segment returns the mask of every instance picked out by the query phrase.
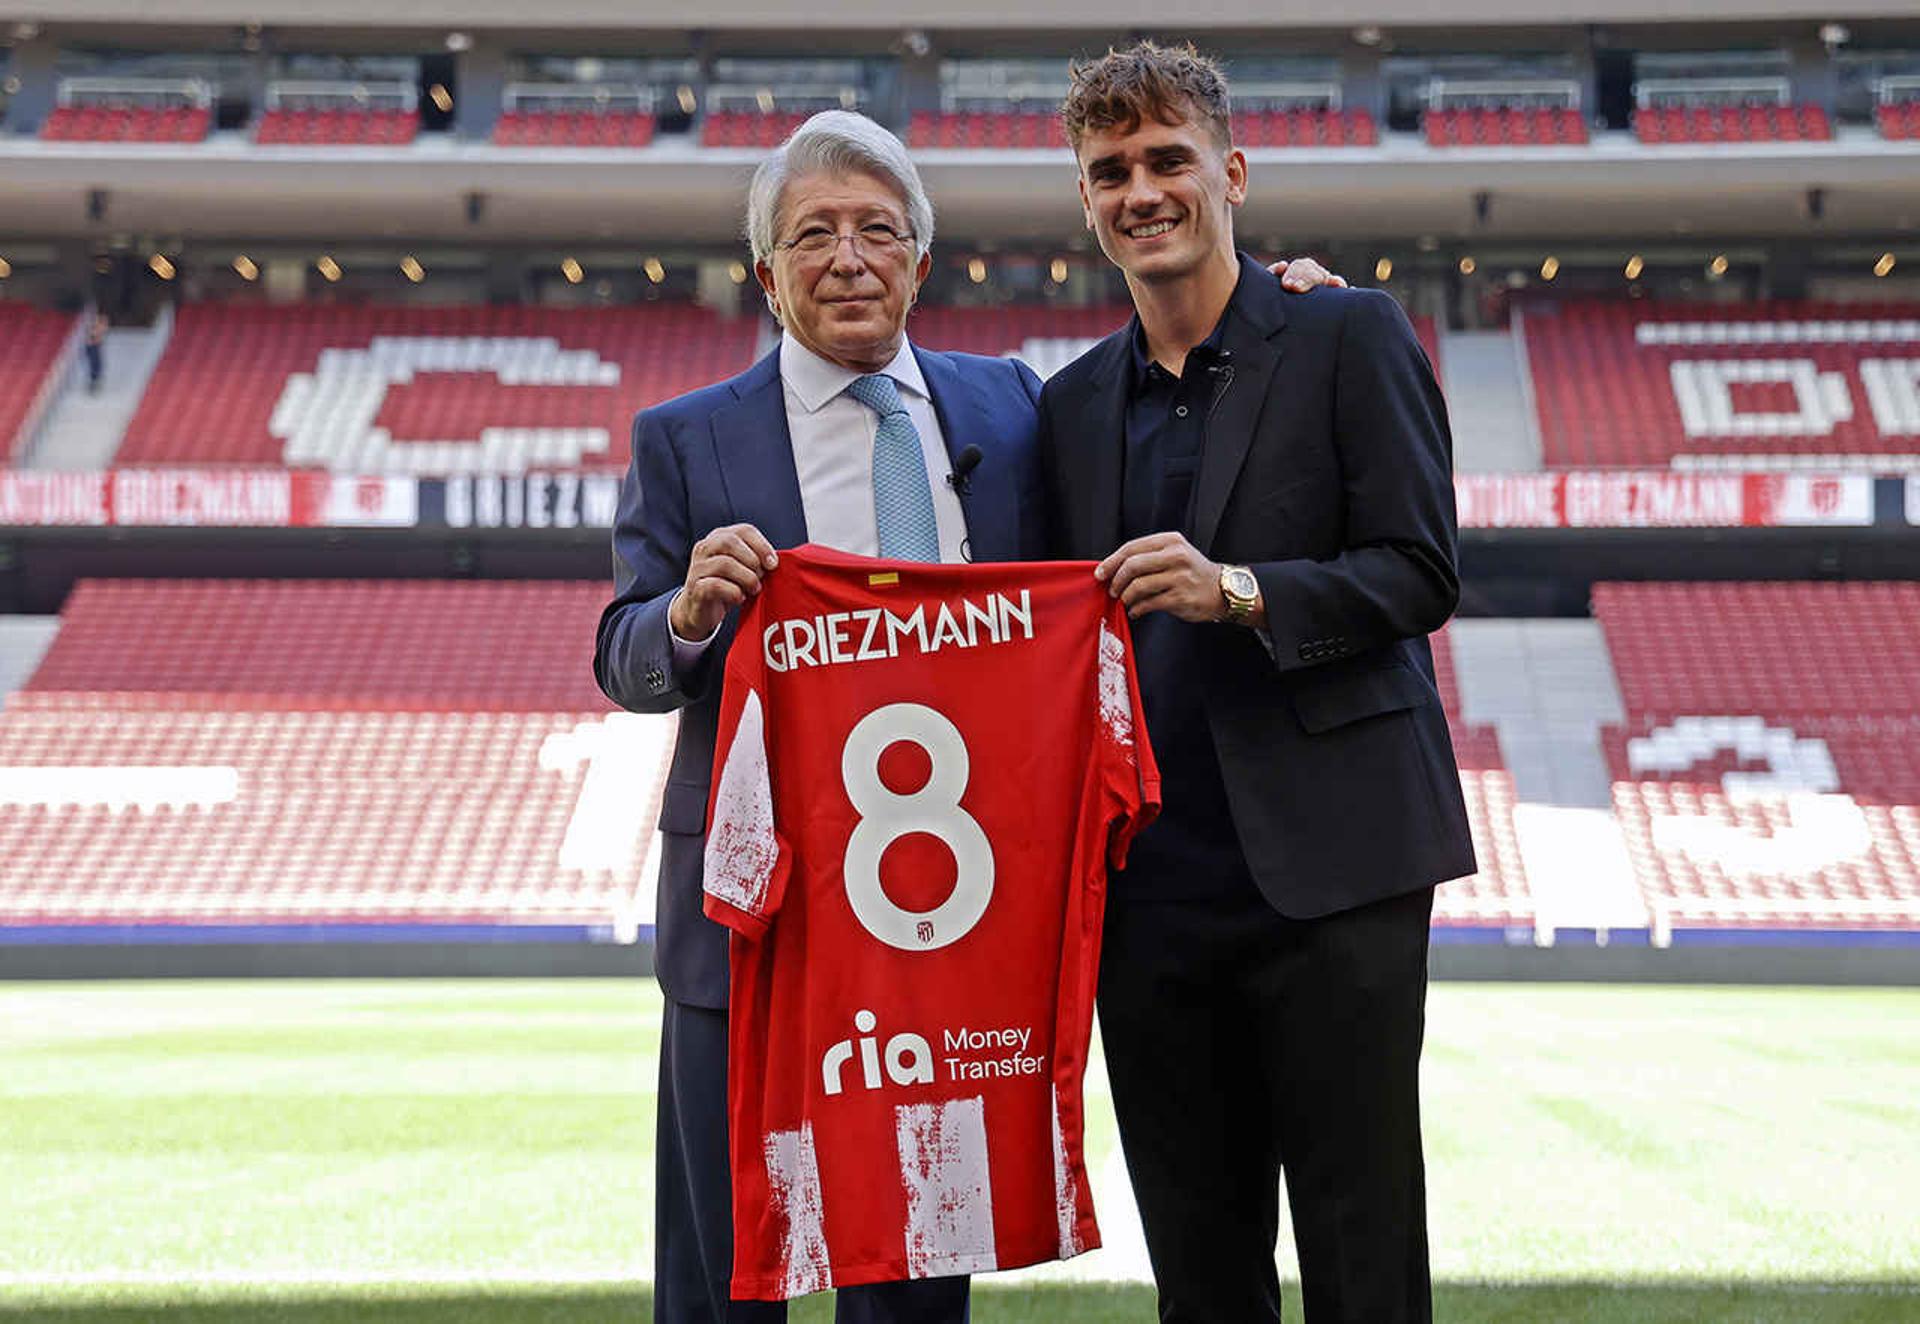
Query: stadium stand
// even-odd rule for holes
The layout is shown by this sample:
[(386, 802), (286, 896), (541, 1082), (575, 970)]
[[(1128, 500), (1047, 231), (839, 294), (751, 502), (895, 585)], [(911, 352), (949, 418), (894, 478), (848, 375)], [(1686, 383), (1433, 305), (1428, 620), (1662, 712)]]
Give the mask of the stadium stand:
[(1370, 147), (1378, 145), (1378, 128), (1372, 114), (1363, 110), (1269, 109), (1237, 112), (1233, 118), (1233, 132), (1236, 145), (1245, 148), (1327, 147)]
[(780, 111), (716, 110), (708, 113), (702, 128), (701, 143), (709, 147), (772, 147), (783, 141), (808, 118), (809, 111)]
[(1891, 141), (1909, 141), (1920, 139), (1920, 99), (1879, 105), (1875, 110), (1876, 125), (1882, 137)]
[(915, 148), (970, 148), (975, 149), (1066, 148), (1067, 140), (1058, 115), (1044, 112), (1006, 111), (917, 111), (910, 117), (908, 145)]
[(1565, 108), (1482, 108), (1472, 109), (1428, 110), (1422, 121), (1427, 144), (1437, 147), (1466, 146), (1498, 146), (1583, 145), (1590, 142), (1586, 122), (1578, 110)]
[(59, 633), (30, 682), (0, 712), (0, 920), (13, 924), (130, 921), (293, 923), (353, 921), (611, 923), (633, 908), (671, 740), (664, 720), (612, 713), (590, 679), (581, 650), (606, 596), (602, 583), (82, 581), (66, 604)]
[(4, 448), (4, 458), (8, 464), (16, 460), (23, 425), (45, 385), (66, 337), (73, 331), (74, 318), (26, 303), (0, 300), (0, 448)]
[(503, 113), (496, 122), (492, 137), (494, 144), (504, 146), (633, 147), (643, 147), (653, 142), (656, 126), (654, 114), (643, 112), (566, 110), (516, 110)]
[(1528, 305), (1524, 314), (1526, 344), (1547, 466), (1802, 467), (1892, 469), (1920, 464), (1920, 398), (1913, 383), (1920, 374), (1920, 307), (1887, 305), (1780, 303), (1739, 305), (1637, 304), (1574, 301), (1557, 305)]
[(1651, 145), (1685, 143), (1746, 143), (1824, 141), (1834, 138), (1826, 109), (1812, 104), (1786, 105), (1741, 105), (1641, 107), (1633, 113), (1633, 127), (1640, 142)]
[(202, 106), (147, 107), (103, 105), (70, 105), (53, 108), (41, 125), (40, 138), (50, 141), (73, 141), (175, 143), (199, 142), (206, 138), (211, 124), (211, 110)]
[[(981, 111), (915, 112), (910, 120), (908, 142), (911, 147), (980, 149), (1066, 148), (1067, 141), (1057, 113), (1034, 111)], [(1246, 148), (1375, 146), (1378, 141), (1377, 125), (1370, 113), (1296, 109), (1239, 112), (1232, 117), (1235, 145)]]
[(1619, 678), (1628, 724), (1605, 733), (1615, 809), (1649, 908), (1671, 928), (1852, 929), (1914, 928), (1920, 921), (1920, 673), (1912, 664), (1920, 643), (1920, 584), (1601, 584), (1593, 599)]
[(1463, 715), (1450, 634), (1444, 629), (1430, 638), (1438, 687), (1447, 717), (1458, 763), (1479, 873), (1447, 884), (1437, 891), (1433, 922), (1441, 928), (1531, 926), (1535, 916), (1514, 824), (1515, 793), (1513, 776), (1505, 764), (1496, 730), (1491, 725), (1468, 724)]
[(415, 140), (421, 123), (417, 111), (368, 109), (314, 109), (278, 108), (264, 111), (255, 128), (255, 141), (261, 144), (343, 146), (407, 144)]
[(282, 464), (356, 472), (515, 472), (528, 468), (624, 467), (632, 416), (641, 408), (739, 371), (751, 360), (757, 324), (684, 305), (646, 305), (611, 309), (328, 307), (266, 308), (189, 303), (181, 308), (171, 342), (127, 431), (119, 464)]

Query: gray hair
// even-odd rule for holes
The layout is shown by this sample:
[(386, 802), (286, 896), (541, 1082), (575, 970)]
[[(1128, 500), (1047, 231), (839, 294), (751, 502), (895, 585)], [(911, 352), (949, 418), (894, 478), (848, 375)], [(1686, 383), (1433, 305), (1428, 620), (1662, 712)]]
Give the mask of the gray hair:
[(869, 173), (891, 183), (904, 200), (909, 228), (913, 231), (916, 261), (930, 248), (934, 230), (933, 208), (905, 146), (891, 131), (865, 116), (843, 110), (826, 110), (810, 117), (758, 167), (750, 183), (745, 232), (755, 264), (771, 258), (784, 187), (793, 179), (815, 174)]

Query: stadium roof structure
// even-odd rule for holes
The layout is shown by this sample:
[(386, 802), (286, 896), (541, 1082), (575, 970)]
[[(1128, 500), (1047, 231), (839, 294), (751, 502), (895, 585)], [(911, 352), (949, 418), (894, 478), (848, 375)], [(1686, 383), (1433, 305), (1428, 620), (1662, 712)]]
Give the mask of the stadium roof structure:
[[(79, 228), (89, 192), (112, 180), (106, 219), (112, 226), (191, 237), (358, 238), (386, 233), (471, 240), (565, 237), (626, 242), (734, 243), (749, 175), (762, 150), (659, 143), (640, 149), (517, 148), (439, 140), (392, 147), (322, 148), (249, 144), (72, 144), (0, 138), (0, 172), (8, 186), (7, 227), (19, 236), (70, 234)], [(1277, 236), (1350, 234), (1361, 216), (1372, 238), (1438, 233), (1489, 237), (1713, 234), (1728, 238), (1897, 231), (1912, 224), (1919, 145), (1855, 135), (1837, 142), (1646, 146), (1617, 134), (1586, 146), (1435, 149), (1413, 140), (1366, 148), (1252, 149), (1255, 190), (1236, 223), (1249, 244)], [(939, 210), (941, 233), (957, 240), (1058, 240), (1082, 228), (1065, 150), (921, 151), (914, 153)], [(476, 192), (486, 197), (485, 225), (470, 224), (463, 200)], [(1823, 217), (1809, 216), (1805, 191), (1815, 183), (1825, 190)]]

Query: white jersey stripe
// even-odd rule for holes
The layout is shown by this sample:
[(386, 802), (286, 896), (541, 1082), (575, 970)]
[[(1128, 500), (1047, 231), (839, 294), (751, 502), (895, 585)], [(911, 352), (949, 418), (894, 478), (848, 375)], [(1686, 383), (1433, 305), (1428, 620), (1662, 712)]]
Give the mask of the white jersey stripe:
[(1064, 1260), (1080, 1254), (1084, 1249), (1077, 1231), (1078, 1194), (1061, 1122), (1057, 1082), (1053, 1091), (1052, 1122), (1052, 1139), (1056, 1209), (1059, 1237), (1059, 1257)]
[(809, 1121), (796, 1130), (768, 1133), (763, 1144), (772, 1209), (785, 1224), (786, 1236), (782, 1254), (782, 1297), (791, 1298), (831, 1287), (830, 1255), (824, 1233), (823, 1200), (813, 1133)]
[(897, 1143), (907, 1202), (906, 1248), (910, 1277), (915, 1279), (995, 1270), (997, 1266), (983, 1097), (975, 1097), (936, 1103), (900, 1106), (896, 1110)]
[(775, 825), (762, 710), (757, 692), (748, 691), (715, 793), (712, 820), (704, 854), (704, 891), (749, 914), (762, 915), (779, 853)]

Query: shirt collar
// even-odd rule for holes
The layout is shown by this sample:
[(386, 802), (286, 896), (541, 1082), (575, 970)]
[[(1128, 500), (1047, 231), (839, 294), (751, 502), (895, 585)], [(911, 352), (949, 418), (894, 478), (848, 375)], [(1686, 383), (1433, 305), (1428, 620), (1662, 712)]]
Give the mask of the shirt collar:
[[(786, 388), (807, 413), (815, 413), (864, 374), (829, 361), (803, 345), (789, 332), (782, 332), (779, 363), (782, 380)], [(898, 386), (923, 398), (931, 398), (923, 374), (909, 341), (903, 336), (899, 350), (893, 360), (880, 371), (894, 379)]]
[[(1155, 364), (1149, 353), (1143, 327), (1136, 311), (1130, 326), (1131, 333), (1130, 340), (1132, 372), (1131, 388), (1135, 395), (1146, 390), (1150, 380), (1149, 371)], [(1209, 335), (1189, 351), (1190, 363), (1196, 355), (1203, 359), (1217, 358), (1221, 352), (1227, 322), (1240, 298), (1245, 282), (1245, 272), (1243, 268), (1228, 303)]]

